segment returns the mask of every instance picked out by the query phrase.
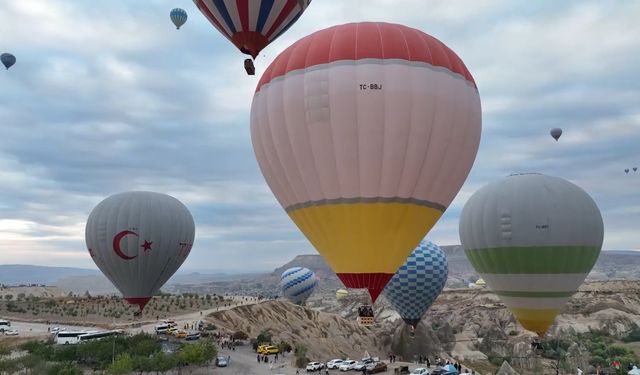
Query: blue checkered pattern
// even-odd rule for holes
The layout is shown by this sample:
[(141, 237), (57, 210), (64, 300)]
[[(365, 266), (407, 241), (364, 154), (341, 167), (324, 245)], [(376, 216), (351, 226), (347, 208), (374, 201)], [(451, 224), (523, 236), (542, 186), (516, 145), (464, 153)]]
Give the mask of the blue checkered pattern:
[(301, 267), (293, 267), (283, 272), (280, 283), (281, 288), (283, 295), (295, 304), (303, 304), (310, 295), (311, 295), (317, 284), (317, 280), (315, 274), (309, 269)]
[(431, 242), (423, 240), (399, 269), (384, 289), (384, 294), (394, 308), (407, 323), (415, 325), (433, 303), (444, 287), (448, 273), (448, 265), (447, 260), (443, 252), (438, 246)]

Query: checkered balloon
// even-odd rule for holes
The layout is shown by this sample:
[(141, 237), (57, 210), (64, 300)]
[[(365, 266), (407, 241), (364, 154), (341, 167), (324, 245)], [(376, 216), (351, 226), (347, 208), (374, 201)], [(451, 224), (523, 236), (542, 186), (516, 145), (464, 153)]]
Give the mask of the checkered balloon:
[(447, 279), (448, 271), (448, 264), (444, 253), (438, 246), (431, 242), (423, 240), (398, 270), (384, 289), (384, 294), (394, 308), (406, 323), (415, 327), (443, 289)]
[(303, 304), (312, 293), (317, 284), (317, 280), (315, 274), (309, 269), (302, 267), (294, 267), (284, 271), (281, 277), (280, 285), (283, 295), (293, 303), (300, 305)]

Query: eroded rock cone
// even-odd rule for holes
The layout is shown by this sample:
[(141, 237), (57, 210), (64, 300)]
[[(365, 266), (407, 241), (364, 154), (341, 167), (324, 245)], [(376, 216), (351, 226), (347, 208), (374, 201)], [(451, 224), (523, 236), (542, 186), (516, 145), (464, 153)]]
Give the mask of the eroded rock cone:
[(441, 343), (436, 333), (422, 322), (417, 325), (412, 336), (411, 333), (411, 327), (401, 321), (394, 331), (391, 346), (392, 352), (396, 354), (401, 359), (405, 361), (413, 361), (417, 359), (419, 355), (428, 356), (432, 361), (435, 356), (440, 355)]
[(496, 375), (519, 375), (519, 373), (515, 371), (507, 361), (504, 361), (501, 366)]

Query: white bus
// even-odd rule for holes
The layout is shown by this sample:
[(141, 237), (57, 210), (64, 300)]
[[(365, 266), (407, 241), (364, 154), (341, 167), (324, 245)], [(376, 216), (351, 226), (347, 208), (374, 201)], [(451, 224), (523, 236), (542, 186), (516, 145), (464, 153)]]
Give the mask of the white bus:
[(90, 333), (86, 331), (59, 331), (55, 336), (57, 344), (77, 344), (80, 340), (80, 336)]
[(81, 342), (108, 337), (124, 334), (124, 330), (113, 330), (109, 331), (103, 331), (89, 332), (80, 336), (79, 337), (79, 341)]

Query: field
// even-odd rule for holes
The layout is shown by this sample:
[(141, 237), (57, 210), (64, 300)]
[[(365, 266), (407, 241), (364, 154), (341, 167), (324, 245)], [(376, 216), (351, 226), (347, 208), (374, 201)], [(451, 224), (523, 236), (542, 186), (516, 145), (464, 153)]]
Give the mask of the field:
[(138, 307), (127, 303), (121, 297), (111, 296), (73, 296), (49, 298), (32, 296), (5, 294), (4, 298), (0, 303), (0, 317), (21, 321), (44, 322), (57, 322), (98, 325), (108, 325), (116, 322), (120, 324), (128, 322), (151, 321), (188, 313), (227, 307), (239, 303), (229, 298), (216, 295), (196, 295), (192, 294), (174, 295), (161, 294), (153, 297), (139, 317), (133, 314), (138, 311)]

